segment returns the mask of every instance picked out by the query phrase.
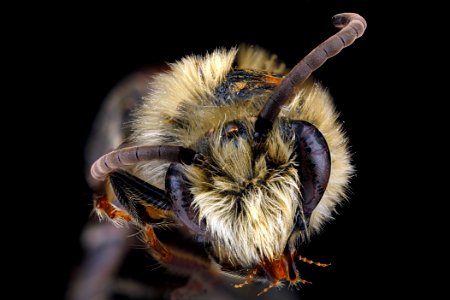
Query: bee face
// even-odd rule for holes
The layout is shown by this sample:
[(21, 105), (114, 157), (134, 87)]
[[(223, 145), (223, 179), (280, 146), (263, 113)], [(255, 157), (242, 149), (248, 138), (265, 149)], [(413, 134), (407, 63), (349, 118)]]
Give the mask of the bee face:
[(198, 164), (186, 167), (186, 176), (190, 184), (193, 197), (192, 205), (197, 213), (199, 221), (204, 221), (211, 238), (215, 255), (221, 261), (244, 267), (250, 267), (264, 260), (271, 260), (281, 255), (293, 230), (295, 214), (299, 208), (300, 182), (296, 165), (293, 141), (281, 136), (282, 130), (275, 130), (262, 147), (256, 147), (252, 135), (254, 131), (254, 123), (250, 120), (234, 120), (224, 124), (210, 135), (205, 137), (207, 146)]

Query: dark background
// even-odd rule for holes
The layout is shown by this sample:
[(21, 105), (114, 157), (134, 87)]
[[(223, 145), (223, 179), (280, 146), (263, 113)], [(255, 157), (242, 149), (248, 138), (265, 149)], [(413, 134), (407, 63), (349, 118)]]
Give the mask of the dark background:
[[(337, 31), (331, 24), (331, 16), (341, 12), (356, 12), (365, 17), (369, 25), (365, 35), (314, 73), (315, 77), (327, 87), (334, 98), (341, 119), (348, 133), (357, 173), (351, 184), (350, 201), (338, 210), (335, 221), (325, 227), (324, 233), (314, 239), (304, 251), (309, 258), (334, 264), (330, 268), (310, 271), (315, 283), (302, 289), (303, 299), (320, 299), (328, 296), (339, 297), (356, 296), (372, 287), (372, 275), (377, 269), (371, 262), (373, 242), (372, 228), (375, 221), (375, 204), (379, 195), (372, 194), (373, 170), (377, 167), (374, 160), (375, 136), (372, 125), (376, 120), (376, 114), (368, 100), (372, 87), (369, 77), (371, 72), (369, 46), (371, 24), (367, 1), (297, 1), (295, 7), (282, 4), (260, 5), (253, 10), (243, 10), (238, 6), (223, 3), (207, 9), (208, 13), (201, 13), (200, 8), (188, 7), (196, 12), (190, 13), (177, 6), (180, 16), (171, 9), (158, 9), (146, 6), (123, 9), (117, 6), (114, 13), (83, 10), (65, 33), (66, 49), (63, 54), (67, 57), (61, 62), (64, 68), (64, 101), (58, 105), (65, 112), (64, 123), (77, 130), (59, 138), (73, 151), (70, 159), (65, 159), (65, 165), (71, 172), (64, 180), (67, 190), (60, 196), (64, 199), (62, 223), (66, 232), (57, 242), (65, 252), (57, 290), (64, 294), (67, 282), (83, 257), (79, 244), (79, 235), (92, 210), (91, 192), (84, 179), (84, 163), (83, 152), (92, 122), (101, 102), (113, 86), (128, 74), (139, 68), (164, 62), (172, 62), (188, 54), (203, 54), (220, 46), (231, 47), (243, 43), (259, 45), (274, 53), (290, 67), (326, 38)], [(305, 270), (316, 268), (304, 265)]]

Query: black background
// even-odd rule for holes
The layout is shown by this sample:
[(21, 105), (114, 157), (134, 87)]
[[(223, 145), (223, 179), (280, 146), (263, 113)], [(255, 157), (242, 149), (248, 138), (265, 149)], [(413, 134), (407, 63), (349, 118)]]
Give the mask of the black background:
[[(62, 276), (58, 276), (59, 283), (57, 290), (64, 294), (67, 283), (82, 258), (82, 252), (79, 245), (79, 235), (92, 209), (90, 191), (84, 179), (84, 163), (83, 152), (92, 122), (101, 102), (113, 86), (128, 74), (141, 67), (164, 62), (172, 62), (188, 54), (203, 54), (220, 46), (231, 47), (243, 43), (259, 45), (278, 55), (288, 66), (292, 66), (313, 48), (336, 31), (331, 22), (331, 16), (341, 12), (356, 12), (365, 17), (369, 25), (365, 35), (314, 73), (315, 78), (328, 88), (334, 99), (341, 118), (348, 133), (357, 173), (351, 184), (350, 201), (338, 210), (335, 221), (326, 226), (324, 233), (314, 239), (304, 251), (309, 258), (334, 264), (330, 268), (310, 271), (315, 283), (302, 289), (303, 299), (319, 299), (329, 296), (337, 297), (358, 296), (360, 288), (364, 293), (371, 285), (371, 275), (376, 267), (372, 266), (372, 227), (375, 220), (375, 204), (378, 196), (373, 193), (374, 148), (372, 125), (376, 120), (376, 114), (368, 100), (372, 87), (369, 78), (372, 58), (369, 52), (369, 42), (371, 26), (367, 1), (297, 1), (295, 7), (280, 3), (260, 4), (252, 10), (243, 10), (236, 4), (214, 4), (215, 7), (188, 7), (192, 12), (176, 6), (164, 9), (147, 6), (127, 8), (115, 7), (114, 13), (84, 9), (64, 33), (65, 48), (61, 53), (65, 58), (61, 61), (63, 71), (53, 76), (64, 78), (60, 95), (62, 100), (58, 105), (64, 113), (62, 126), (66, 126), (68, 134), (58, 138), (72, 150), (70, 157), (64, 163), (70, 174), (64, 177), (64, 187), (59, 195), (65, 202), (58, 202), (59, 214), (66, 233), (58, 237), (58, 248), (65, 253), (62, 262)], [(305, 264), (304, 268), (316, 268)]]

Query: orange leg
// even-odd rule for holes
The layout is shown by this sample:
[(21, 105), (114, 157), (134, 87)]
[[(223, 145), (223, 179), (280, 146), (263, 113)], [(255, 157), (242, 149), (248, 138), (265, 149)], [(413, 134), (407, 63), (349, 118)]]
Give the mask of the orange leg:
[(323, 267), (327, 267), (331, 265), (332, 264), (326, 264), (318, 262), (313, 261), (299, 255), (298, 257), (300, 261), (310, 264), (313, 264), (317, 266)]
[(279, 285), (281, 283), (278, 281), (276, 282), (274, 282), (270, 284), (260, 292), (256, 295), (258, 296), (262, 296), (261, 295), (267, 292), (272, 288)]
[(235, 284), (234, 287), (235, 288), (241, 288), (245, 286), (246, 285), (253, 283), (255, 277), (259, 269), (257, 268), (255, 268), (249, 275), (245, 277), (245, 281), (243, 283), (239, 284)]
[[(277, 280), (273, 282), (272, 282), (265, 288), (260, 292), (256, 295), (259, 296), (269, 291), (271, 288), (279, 286), (282, 286), (282, 284), (281, 280)], [(305, 280), (299, 277), (294, 281), (290, 284), (297, 285), (298, 283), (303, 284), (312, 284), (312, 282)]]
[[(195, 294), (200, 294), (205, 292), (203, 286), (207, 286), (210, 290), (227, 295), (230, 294), (229, 290), (224, 288), (219, 276), (219, 270), (217, 270), (207, 261), (187, 253), (172, 249), (161, 243), (155, 234), (152, 226), (148, 224), (143, 227), (144, 231), (144, 237), (148, 245), (153, 256), (161, 263), (171, 269), (189, 275), (195, 274), (195, 278), (192, 278), (188, 286), (191, 292)], [(119, 223), (132, 221), (132, 217), (127, 212), (115, 207), (108, 198), (108, 195), (95, 198), (95, 207), (100, 217), (108, 217), (113, 222)], [(171, 299), (185, 299), (179, 296), (182, 290), (175, 290), (171, 296)]]
[(118, 221), (123, 220), (128, 222), (131, 221), (131, 217), (128, 213), (113, 206), (109, 198), (110, 198), (108, 194), (102, 196), (98, 196), (94, 201), (95, 201), (95, 207), (97, 211), (98, 214), (101, 218), (105, 216), (109, 217), (110, 219), (114, 221)]
[[(212, 280), (213, 279), (218, 278), (218, 270), (213, 269), (212, 265), (207, 261), (201, 259), (187, 253), (168, 248), (168, 247), (161, 243), (155, 234), (152, 225), (147, 224), (143, 226), (144, 237), (154, 257), (160, 262), (170, 268), (176, 269), (181, 272), (190, 274), (194, 271), (202, 277), (205, 277)], [(106, 195), (97, 196), (94, 200), (96, 210), (98, 215), (102, 218), (107, 217), (113, 222), (119, 224), (132, 221), (133, 217), (127, 212), (114, 206), (112, 202), (115, 196), (111, 189), (106, 188)], [(147, 209), (147, 213), (152, 214)]]
[[(210, 263), (187, 253), (168, 248), (162, 243), (158, 239), (154, 232), (152, 225), (148, 224), (144, 226), (144, 232), (146, 241), (154, 257), (163, 264), (175, 269), (184, 273), (192, 273), (193, 269), (197, 274), (201, 272), (200, 276), (210, 278), (216, 278), (218, 274), (216, 270), (212, 268)], [(102, 196), (95, 199), (95, 205), (97, 212), (101, 217), (105, 216), (110, 218), (112, 222), (131, 221), (132, 217), (125, 211), (118, 209), (112, 204), (108, 193), (104, 196)]]

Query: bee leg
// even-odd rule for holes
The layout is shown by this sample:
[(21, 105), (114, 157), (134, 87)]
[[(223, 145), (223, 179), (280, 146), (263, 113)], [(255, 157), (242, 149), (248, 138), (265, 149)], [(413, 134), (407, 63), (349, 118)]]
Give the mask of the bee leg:
[(261, 296), (263, 294), (267, 292), (272, 288), (277, 286), (281, 284), (280, 281), (275, 281), (277, 282), (273, 282), (268, 285), (270, 286), (268, 286), (262, 290), (262, 291), (257, 294), (257, 296)]
[[(173, 212), (169, 208), (165, 193), (161, 192), (154, 187), (134, 176), (124, 171), (115, 171), (109, 175), (109, 182), (111, 183), (106, 185), (107, 191), (105, 195), (96, 198), (95, 203), (98, 214), (109, 218), (114, 222), (119, 223), (123, 221), (133, 221), (140, 225), (144, 234), (144, 240), (148, 246), (153, 257), (162, 264), (171, 269), (187, 275), (191, 276), (188, 286), (172, 292), (171, 299), (183, 299), (187, 295), (183, 291), (189, 290), (189, 293), (202, 294), (206, 288), (224, 294), (230, 294), (221, 283), (219, 272), (220, 270), (208, 261), (185, 252), (171, 248), (163, 244), (157, 237), (152, 227), (159, 225), (161, 221), (172, 219)], [(122, 207), (123, 206), (125, 210), (120, 209), (113, 204), (116, 198)]]
[(127, 212), (116, 207), (112, 204), (112, 200), (114, 196), (112, 192), (107, 190), (106, 194), (102, 195), (96, 195), (94, 201), (95, 208), (98, 215), (102, 220), (106, 216), (114, 222), (121, 223), (125, 221), (130, 223), (131, 217)]
[(114, 191), (115, 196), (120, 203), (131, 216), (134, 221), (141, 225), (150, 224), (154, 225), (163, 224), (168, 224), (173, 222), (173, 213), (168, 199), (164, 191), (123, 170), (118, 170), (109, 174), (109, 180)]
[(250, 274), (245, 277), (245, 281), (243, 283), (237, 284), (234, 285), (234, 288), (241, 288), (245, 286), (246, 285), (250, 284), (254, 282), (254, 278), (258, 272), (259, 270), (259, 268), (255, 268)]
[(106, 185), (106, 194), (101, 196), (97, 196), (94, 201), (97, 212), (100, 218), (107, 217), (117, 224), (122, 225), (123, 221), (133, 221), (141, 225), (150, 224), (154, 225), (163, 224), (168, 224), (172, 222), (173, 214), (170, 208), (170, 205), (165, 195), (165, 192), (149, 184), (125, 171), (119, 170), (109, 174), (108, 181)]
[(313, 261), (307, 258), (303, 257), (300, 255), (299, 254), (298, 259), (301, 261), (309, 264), (313, 264), (317, 266), (323, 267), (327, 267), (331, 265), (332, 264), (327, 264)]

